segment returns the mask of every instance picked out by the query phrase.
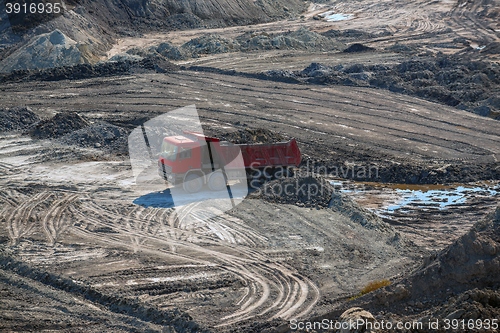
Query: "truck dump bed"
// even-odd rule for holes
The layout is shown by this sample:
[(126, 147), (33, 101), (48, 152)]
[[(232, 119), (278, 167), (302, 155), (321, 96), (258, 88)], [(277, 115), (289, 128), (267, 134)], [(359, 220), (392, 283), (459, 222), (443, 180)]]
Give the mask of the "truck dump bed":
[(219, 155), (224, 159), (227, 168), (236, 167), (242, 167), (234, 165), (230, 162), (235, 159), (234, 152), (240, 150), (243, 158), (245, 168), (281, 167), (282, 166), (298, 166), (301, 161), (301, 154), (299, 148), (295, 139), (286, 142), (267, 144), (239, 144), (235, 145), (221, 142), (220, 145)]

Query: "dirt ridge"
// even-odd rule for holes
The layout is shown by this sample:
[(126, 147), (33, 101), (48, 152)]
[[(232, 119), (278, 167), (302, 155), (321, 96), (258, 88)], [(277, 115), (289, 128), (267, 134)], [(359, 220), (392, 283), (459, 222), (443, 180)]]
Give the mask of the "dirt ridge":
[(65, 291), (78, 294), (89, 300), (100, 304), (113, 312), (120, 313), (125, 313), (130, 316), (154, 323), (173, 327), (177, 332), (199, 332), (208, 333), (210, 331), (201, 327), (198, 323), (194, 322), (190, 316), (177, 310), (171, 310), (167, 311), (141, 304), (131, 299), (106, 294), (82, 283), (78, 283), (71, 279), (64, 277), (32, 267), (11, 257), (2, 250), (0, 253), (0, 268), (11, 271), (24, 277), (32, 279), (52, 287)]

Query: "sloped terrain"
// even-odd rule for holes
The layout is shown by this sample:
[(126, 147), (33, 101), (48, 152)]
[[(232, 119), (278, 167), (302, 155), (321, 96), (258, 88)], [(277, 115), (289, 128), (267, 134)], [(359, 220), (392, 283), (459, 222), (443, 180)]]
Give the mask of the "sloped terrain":
[[(395, 92), (412, 95), (473, 112), (482, 116), (488, 116), (495, 119), (500, 119), (500, 101), (497, 96), (500, 92), (500, 68), (499, 64), (480, 61), (476, 61), (462, 57), (439, 56), (408, 60), (395, 66), (356, 64), (345, 66), (326, 66), (321, 64), (313, 63), (302, 71), (290, 72), (270, 71), (269, 74), (274, 76), (292, 78), (315, 84), (324, 84), (377, 87)], [(352, 47), (359, 44), (353, 44), (343, 52), (352, 52)]]
[[(386, 0), (337, 1), (231, 0), (147, 1), (86, 0), (69, 2), (62, 16), (36, 21), (22, 29), (0, 11), (0, 57), (9, 69), (48, 64), (46, 69), (21, 69), (0, 75), (0, 308), (0, 331), (229, 332), (283, 332), (291, 329), (290, 320), (364, 316), (372, 320), (427, 322), (432, 318), (487, 319), (499, 317), (499, 210), (484, 219), (497, 205), (500, 174), (500, 123), (494, 119), (498, 116), (499, 0), (445, 1), (422, 0), (397, 2)], [(302, 152), (302, 164), (284, 178), (271, 181), (265, 171), (244, 201), (227, 211), (220, 200), (196, 201), (214, 193), (176, 195), (177, 190), (160, 179), (153, 159), (147, 184), (135, 184), (127, 149), (128, 134), (152, 118), (193, 103), (197, 108), (204, 133), (235, 143), (265, 143), (296, 139)], [(403, 206), (406, 189), (440, 189), (447, 193), (421, 205), (413, 202)], [(371, 285), (386, 285), (390, 286), (359, 296)], [(463, 196), (445, 189), (464, 187)], [(243, 198), (232, 192), (232, 204)]]
[(55, 30), (49, 34), (45, 34), (39, 35), (30, 40), (27, 45), (15, 51), (0, 63), (0, 72), (7, 73), (15, 70), (32, 69), (38, 69), (58, 67), (87, 63), (92, 59), (89, 59), (80, 51), (79, 46), (76, 42), (67, 37), (60, 30)]
[[(336, 177), (398, 183), (412, 183), (465, 182), (499, 179), (498, 153), (498, 122), (464, 111), (415, 98), (378, 89), (360, 87), (318, 86), (314, 89), (304, 85), (285, 83), (242, 76), (203, 72), (193, 70), (160, 74), (153, 72), (123, 76), (87, 79), (83, 84), (67, 80), (63, 86), (57, 81), (39, 82), (35, 91), (30, 81), (5, 84), (2, 89), (21, 92), (3, 95), (3, 105), (14, 106), (24, 103), (28, 106), (44, 109), (56, 103), (60, 110), (77, 112), (84, 117), (97, 118), (121, 127), (127, 127), (128, 120), (136, 119), (136, 126), (140, 125), (139, 119), (146, 120), (182, 105), (195, 104), (206, 123), (219, 128), (227, 127), (226, 131), (217, 131), (217, 135), (236, 130), (264, 128), (288, 137), (296, 137), (302, 150), (304, 167), (327, 173)], [(53, 97), (46, 99), (48, 90)]]
[[(472, 332), (484, 331), (491, 332), (497, 331), (490, 323), (500, 315), (500, 301), (498, 290), (500, 283), (500, 250), (500, 207), (493, 213), (488, 215), (486, 219), (477, 223), (471, 230), (439, 253), (426, 259), (422, 266), (404, 279), (395, 281), (392, 285), (364, 296), (359, 299), (342, 304), (341, 308), (327, 315), (327, 318), (337, 319), (341, 312), (350, 307), (360, 307), (371, 312), (377, 318), (381, 318), (404, 322), (421, 322), (424, 328), (419, 331), (428, 332), (433, 331), (446, 332), (444, 319), (461, 321), (463, 318), (467, 324), (469, 320), (475, 321), (472, 327), (463, 329)], [(440, 328), (429, 328), (429, 321), (441, 320)], [(483, 323), (490, 322), (489, 328), (480, 327), (475, 324), (477, 320)], [(379, 332), (388, 332), (391, 330), (383, 329)]]
[[(145, 1), (131, 0), (120, 2), (109, 0), (92, 1), (91, 0), (70, 1), (58, 15), (41, 14), (37, 16), (29, 13), (25, 15), (7, 16), (3, 10), (0, 22), (0, 37), (6, 41), (0, 51), (0, 61), (3, 60), (0, 71), (7, 72), (17, 69), (56, 67), (87, 62), (95, 63), (111, 45), (114, 39), (124, 35), (137, 35), (143, 32), (214, 27), (221, 27), (266, 22), (298, 15), (304, 8), (303, 2), (299, 0), (286, 1), (282, 0), (266, 0), (257, 2), (241, 0), (196, 0), (179, 2), (170, 0), (156, 1)], [(41, 40), (46, 33), (52, 34), (56, 33), (65, 35), (66, 43), (65, 49), (72, 48), (59, 58), (59, 64), (50, 61), (58, 51), (52, 51), (53, 55), (45, 54), (40, 50), (48, 48)], [(34, 56), (36, 61), (31, 62), (27, 59)], [(78, 49), (73, 49), (76, 42)], [(41, 45), (36, 49), (35, 45)]]
[[(3, 276), (21, 275), (23, 284), (37, 286), (38, 290), (53, 290), (49, 306), (56, 306), (72, 295), (80, 299), (84, 298), (103, 310), (101, 314), (113, 323), (125, 318), (138, 329), (146, 323), (154, 331), (160, 325), (165, 329), (170, 326), (179, 332), (201, 331), (204, 326), (216, 332), (238, 330), (243, 332), (242, 326), (256, 321), (265, 322), (278, 318), (292, 318), (310, 313), (317, 303), (358, 288), (369, 280), (387, 273), (396, 274), (411, 268), (414, 254), (409, 249), (419, 250), (399, 236), (396, 231), (373, 215), (368, 214), (351, 202), (351, 208), (332, 202), (332, 209), (318, 210), (251, 199), (227, 212), (210, 219), (200, 221), (199, 217), (218, 208), (198, 203), (172, 209), (148, 207), (147, 197), (167, 200), (168, 192), (157, 183), (140, 192), (128, 185), (130, 170), (126, 163), (116, 161), (64, 163), (31, 160), (30, 169), (34, 172), (27, 175), (13, 165), (9, 170), (9, 184), (0, 195), (2, 216), (0, 226), (7, 232), (1, 240), (0, 266)], [(49, 317), (61, 321), (54, 328), (82, 326), (87, 322), (73, 317), (73, 313), (87, 313), (77, 304), (67, 304), (65, 314), (51, 313)], [(13, 314), (25, 322), (25, 328), (44, 326), (36, 309), (16, 310), (2, 315), (7, 318)], [(3, 300), (14, 305), (40, 296), (7, 294)], [(52, 145), (18, 144), (24, 151), (32, 149), (44, 154)], [(369, 262), (371, 269), (353, 279), (352, 274), (361, 270)], [(31, 184), (27, 187), (17, 187), (16, 182), (26, 182)], [(50, 188), (42, 183), (48, 176), (51, 180)], [(327, 277), (332, 274), (338, 277), (333, 284)], [(360, 215), (373, 223), (363, 225)], [(5, 157), (10, 154), (8, 149), (0, 152)], [(89, 315), (86, 320), (91, 323), (95, 317)], [(285, 226), (281, 222), (282, 217), (289, 221)], [(131, 203), (142, 200), (143, 205)], [(340, 236), (346, 242), (337, 242)], [(131, 330), (126, 324), (122, 330)]]

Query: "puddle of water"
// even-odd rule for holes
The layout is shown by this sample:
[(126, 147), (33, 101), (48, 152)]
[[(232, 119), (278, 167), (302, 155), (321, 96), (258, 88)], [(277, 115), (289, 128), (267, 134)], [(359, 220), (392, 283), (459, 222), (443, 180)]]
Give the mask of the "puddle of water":
[[(400, 213), (408, 213), (416, 209), (430, 209), (443, 210), (453, 206), (465, 204), (473, 196), (493, 197), (500, 196), (500, 184), (482, 184), (481, 186), (473, 185), (418, 185), (396, 184), (363, 183), (359, 184), (334, 180), (330, 182), (338, 191), (349, 194), (355, 197), (360, 196), (381, 195), (382, 192), (388, 193), (392, 199), (386, 198), (385, 203), (375, 210), (378, 214), (383, 215), (397, 211)], [(366, 191), (365, 189), (368, 184), (371, 189)]]
[(492, 188), (472, 187), (459, 186), (457, 188), (445, 190), (429, 190), (425, 191), (421, 190), (403, 190), (397, 189), (396, 191), (401, 197), (400, 201), (385, 208), (387, 211), (392, 212), (407, 207), (430, 208), (436, 208), (440, 210), (446, 209), (447, 207), (466, 203), (468, 198), (472, 194), (476, 194), (490, 197), (500, 194), (500, 186), (496, 186)]
[(333, 12), (333, 11), (329, 11), (319, 15), (326, 19), (326, 21), (330, 22), (334, 22), (348, 20), (352, 19), (354, 16), (354, 14), (336, 13)]

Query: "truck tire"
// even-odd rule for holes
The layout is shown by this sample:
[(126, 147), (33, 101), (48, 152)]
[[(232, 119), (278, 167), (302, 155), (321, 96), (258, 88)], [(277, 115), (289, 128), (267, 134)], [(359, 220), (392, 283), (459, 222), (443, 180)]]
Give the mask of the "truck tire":
[(210, 190), (215, 191), (221, 191), (225, 189), (226, 189), (226, 180), (222, 172), (218, 171), (216, 172), (211, 174), (208, 181), (208, 186)]
[(203, 181), (201, 176), (195, 173), (189, 173), (185, 178), (183, 184), (183, 188), (186, 192), (191, 193), (196, 193), (200, 191), (202, 189), (203, 185)]

